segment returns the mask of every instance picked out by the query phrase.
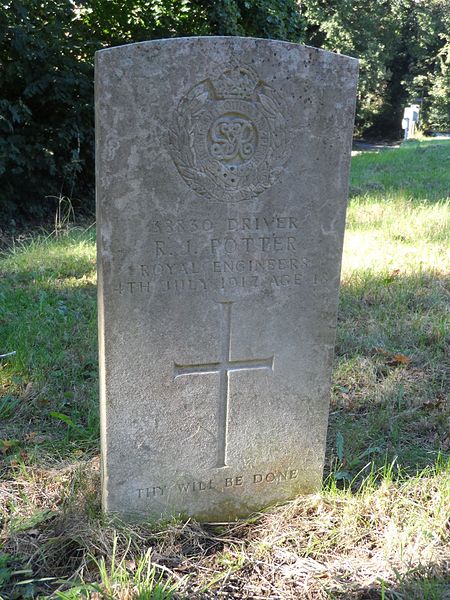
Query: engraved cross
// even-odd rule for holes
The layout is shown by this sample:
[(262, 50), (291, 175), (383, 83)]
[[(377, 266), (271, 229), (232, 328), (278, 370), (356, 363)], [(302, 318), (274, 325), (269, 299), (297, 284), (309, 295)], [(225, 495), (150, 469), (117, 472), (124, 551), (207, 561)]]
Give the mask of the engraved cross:
[(185, 365), (174, 363), (174, 380), (178, 377), (197, 374), (219, 373), (219, 389), (218, 422), (218, 450), (216, 468), (226, 467), (227, 451), (228, 423), (229, 395), (229, 373), (234, 371), (268, 369), (273, 371), (273, 356), (268, 358), (235, 360), (230, 360), (231, 348), (231, 317), (232, 301), (227, 301), (220, 302), (222, 309), (221, 334), (220, 361), (201, 364), (191, 364)]

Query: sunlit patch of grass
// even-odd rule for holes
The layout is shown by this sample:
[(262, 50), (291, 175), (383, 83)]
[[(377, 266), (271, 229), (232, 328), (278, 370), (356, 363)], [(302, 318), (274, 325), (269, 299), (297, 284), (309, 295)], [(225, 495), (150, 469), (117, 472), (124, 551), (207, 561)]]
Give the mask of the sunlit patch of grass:
[(351, 200), (347, 217), (347, 232), (363, 232), (373, 230), (377, 231), (381, 237), (402, 243), (409, 243), (414, 244), (419, 240), (426, 242), (448, 242), (450, 231), (450, 226), (447, 219), (450, 201), (447, 199), (433, 204), (399, 198), (398, 196), (388, 197), (382, 200), (373, 198), (369, 194), (363, 198), (358, 197)]
[(344, 280), (353, 272), (368, 269), (374, 272), (398, 270), (403, 273), (419, 273), (423, 271), (435, 271), (448, 274), (450, 259), (449, 241), (450, 237), (450, 201), (429, 205), (414, 205), (408, 201), (383, 202), (357, 199), (352, 201), (349, 206), (344, 250), (343, 271)]
[(71, 230), (69, 234), (56, 237), (50, 235), (37, 237), (24, 244), (17, 245), (5, 252), (2, 258), (2, 273), (14, 275), (20, 283), (22, 275), (24, 281), (31, 279), (38, 283), (70, 281), (79, 279), (95, 284), (96, 276), (95, 233), (92, 228), (87, 230)]

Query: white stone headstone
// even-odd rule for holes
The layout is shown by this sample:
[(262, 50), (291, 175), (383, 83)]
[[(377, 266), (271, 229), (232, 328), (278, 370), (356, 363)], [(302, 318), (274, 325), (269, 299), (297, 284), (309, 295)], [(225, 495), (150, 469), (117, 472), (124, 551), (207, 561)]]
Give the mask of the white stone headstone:
[(104, 509), (129, 517), (159, 517), (179, 514), (209, 520), (231, 519), (320, 488), (323, 469), (340, 272), (357, 75), (357, 60), (299, 45), (269, 40), (213, 37), (152, 41), (103, 50), (96, 55), (96, 112), (99, 305), (103, 499)]

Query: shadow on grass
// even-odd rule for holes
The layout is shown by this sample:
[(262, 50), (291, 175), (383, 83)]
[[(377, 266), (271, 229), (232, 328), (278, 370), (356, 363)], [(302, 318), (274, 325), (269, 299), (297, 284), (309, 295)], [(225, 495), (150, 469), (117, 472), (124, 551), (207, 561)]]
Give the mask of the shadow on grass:
[(412, 473), (436, 462), (439, 454), (448, 452), (450, 446), (449, 425), (448, 382), (446, 370), (446, 358), (448, 350), (448, 279), (441, 274), (424, 271), (414, 275), (358, 273), (342, 285), (340, 304), (327, 451), (327, 473), (335, 469), (343, 480), (352, 480), (362, 468), (372, 462), (378, 468), (394, 462)]
[(412, 141), (402, 144), (400, 148), (390, 148), (377, 152), (366, 152), (354, 157), (352, 161), (350, 192), (350, 196), (360, 196), (368, 194), (372, 197), (402, 197), (423, 202), (438, 202), (449, 198), (450, 191), (450, 173), (447, 165), (450, 158), (450, 140), (431, 140), (422, 141)]

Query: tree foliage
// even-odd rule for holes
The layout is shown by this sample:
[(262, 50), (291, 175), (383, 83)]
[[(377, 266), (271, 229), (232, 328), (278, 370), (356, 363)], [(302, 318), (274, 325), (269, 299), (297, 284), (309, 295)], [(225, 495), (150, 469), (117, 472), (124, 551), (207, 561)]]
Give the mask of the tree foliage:
[(92, 193), (93, 140), (93, 117), (92, 54), (94, 50), (87, 27), (79, 20), (74, 19), (73, 6), (69, 0), (55, 0), (51, 3), (34, 0), (23, 2), (13, 0), (2, 3), (0, 18), (0, 200), (3, 213), (12, 212), (13, 208), (24, 206), (30, 216), (40, 217), (54, 202), (52, 197), (61, 195), (84, 196)]
[(448, 79), (448, 72), (445, 68), (445, 40), (450, 30), (450, 0), (379, 0), (373, 3), (362, 0), (304, 0), (304, 10), (308, 26), (307, 37), (313, 45), (357, 57), (360, 61), (360, 78), (358, 91), (357, 130), (361, 133), (389, 136), (399, 135), (402, 112), (405, 104), (418, 101), (423, 104), (422, 118), (425, 127), (439, 126), (450, 129), (450, 94), (449, 87), (445, 90), (445, 83)]
[(203, 4), (207, 12), (208, 21), (213, 35), (235, 35), (255, 37), (270, 38), (295, 42), (302, 42), (304, 38), (305, 23), (298, 5), (294, 0), (255, 0), (251, 1), (233, 0), (221, 0), (214, 2), (203, 0)]
[(445, 44), (439, 51), (437, 55), (438, 60), (434, 68), (435, 71), (434, 76), (428, 78), (427, 82), (429, 86), (428, 95), (429, 102), (426, 117), (426, 122), (429, 128), (433, 129), (450, 131), (450, 35), (442, 35), (445, 40)]
[(137, 0), (3, 0), (0, 4), (0, 201), (3, 215), (22, 212), (39, 217), (53, 209), (54, 199), (64, 195), (89, 207), (93, 206), (93, 56), (97, 49), (141, 40), (194, 35), (238, 35), (286, 40), (305, 43), (358, 57), (360, 61), (360, 78), (357, 114), (357, 131), (371, 135), (398, 135), (402, 109), (406, 103), (422, 98), (424, 125), (429, 128), (450, 129), (450, 0), (301, 0)]

